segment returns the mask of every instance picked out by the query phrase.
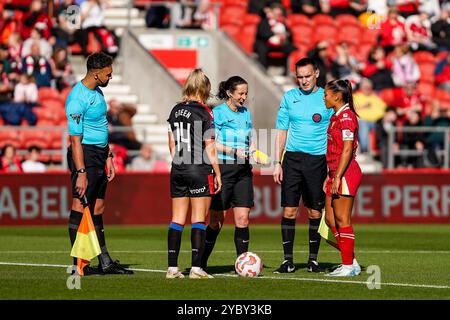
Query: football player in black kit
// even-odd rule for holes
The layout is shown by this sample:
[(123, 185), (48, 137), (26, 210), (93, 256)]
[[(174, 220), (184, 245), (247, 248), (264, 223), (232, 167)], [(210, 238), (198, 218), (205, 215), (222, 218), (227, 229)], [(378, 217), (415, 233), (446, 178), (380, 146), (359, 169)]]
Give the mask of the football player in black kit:
[(171, 180), (172, 218), (168, 232), (168, 270), (165, 277), (169, 279), (185, 277), (178, 269), (178, 259), (182, 235), (190, 204), (192, 208), (191, 215), (192, 226), (191, 231), (192, 263), (189, 278), (196, 279), (213, 278), (201, 268), (201, 260), (205, 243), (206, 217), (210, 207), (212, 195), (221, 190), (221, 177), (216, 153), (213, 114), (211, 109), (205, 105), (210, 93), (211, 87), (208, 77), (199, 69), (195, 69), (188, 77), (184, 86), (182, 101), (173, 108), (168, 119), (169, 125), (169, 147), (172, 158)]

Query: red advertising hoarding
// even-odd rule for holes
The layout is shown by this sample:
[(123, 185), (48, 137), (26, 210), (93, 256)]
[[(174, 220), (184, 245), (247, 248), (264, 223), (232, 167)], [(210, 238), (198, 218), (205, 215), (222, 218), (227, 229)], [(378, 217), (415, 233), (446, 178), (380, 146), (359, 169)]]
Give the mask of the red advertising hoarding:
[[(366, 174), (357, 196), (354, 208), (353, 221), (357, 223), (450, 223), (450, 173), (420, 173), (416, 174), (404, 173)], [(70, 179), (68, 174), (56, 173), (52, 174), (0, 174), (0, 225), (38, 225), (65, 224), (69, 215), (71, 198)], [(166, 224), (170, 221), (171, 207), (169, 188), (169, 174), (145, 174), (119, 174), (108, 187), (105, 221), (110, 224)], [(251, 223), (279, 223), (282, 210), (280, 206), (280, 187), (274, 183), (271, 176), (255, 175), (255, 205), (251, 213)], [(298, 222), (307, 222), (303, 207)], [(231, 215), (226, 223), (232, 223)]]

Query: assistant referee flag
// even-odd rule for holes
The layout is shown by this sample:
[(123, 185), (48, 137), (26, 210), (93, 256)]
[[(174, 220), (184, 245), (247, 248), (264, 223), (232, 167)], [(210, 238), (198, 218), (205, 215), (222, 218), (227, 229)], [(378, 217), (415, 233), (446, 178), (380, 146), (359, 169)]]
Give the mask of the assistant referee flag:
[(100, 247), (93, 223), (90, 211), (88, 206), (84, 207), (82, 219), (78, 229), (76, 239), (72, 248), (71, 256), (77, 258), (77, 268), (78, 274), (83, 276), (83, 268), (91, 262), (89, 261), (97, 256), (101, 253)]

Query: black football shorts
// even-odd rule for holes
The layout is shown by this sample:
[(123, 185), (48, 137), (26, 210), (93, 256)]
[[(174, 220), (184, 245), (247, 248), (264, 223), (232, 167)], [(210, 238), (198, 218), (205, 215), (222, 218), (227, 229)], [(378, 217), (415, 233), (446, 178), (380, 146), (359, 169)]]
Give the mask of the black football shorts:
[[(172, 167), (170, 177), (170, 184), (171, 196), (172, 198), (187, 197), (193, 198), (198, 197), (209, 197), (214, 195), (214, 174), (210, 171), (190, 169), (191, 170), (180, 170), (173, 166)], [(192, 167), (196, 167), (193, 164)]]

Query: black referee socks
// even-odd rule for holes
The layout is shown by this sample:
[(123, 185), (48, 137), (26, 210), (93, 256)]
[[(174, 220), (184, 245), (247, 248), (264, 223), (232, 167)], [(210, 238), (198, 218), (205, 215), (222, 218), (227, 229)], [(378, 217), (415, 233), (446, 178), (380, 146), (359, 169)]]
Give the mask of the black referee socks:
[(184, 228), (184, 226), (173, 222), (169, 225), (168, 236), (168, 266), (171, 267), (176, 267), (178, 266), (177, 262), (181, 244), (182, 233)]
[(100, 215), (93, 215), (93, 221), (96, 233), (99, 243), (101, 249), (101, 253), (98, 257), (99, 263), (102, 266), (106, 266), (112, 263), (112, 261), (111, 257), (110, 257), (106, 247), (104, 231), (103, 220), (103, 214), (98, 214)]
[(247, 227), (243, 228), (235, 227), (234, 239), (236, 250), (237, 256), (241, 255), (243, 253), (248, 251), (249, 241), (249, 228)]
[[(69, 217), (68, 228), (71, 245), (72, 247), (76, 239), (77, 232), (83, 216), (82, 212), (74, 211), (76, 210), (71, 210), (70, 216)], [(73, 258), (73, 264), (77, 266), (77, 258)]]
[(282, 241), (284, 253), (284, 260), (287, 260), (293, 263), (293, 252), (295, 233), (295, 229), (296, 219), (291, 219), (283, 217), (282, 216), (281, 225)]
[(201, 260), (201, 266), (204, 270), (207, 266), (207, 262), (212, 252), (215, 245), (215, 243), (220, 232), (220, 229), (216, 230), (212, 228), (208, 225), (206, 229), (206, 233), (205, 246), (203, 254)]
[(309, 261), (312, 260), (317, 260), (318, 253), (321, 239), (321, 237), (318, 231), (321, 219), (322, 218), (312, 219), (310, 217), (309, 222)]

